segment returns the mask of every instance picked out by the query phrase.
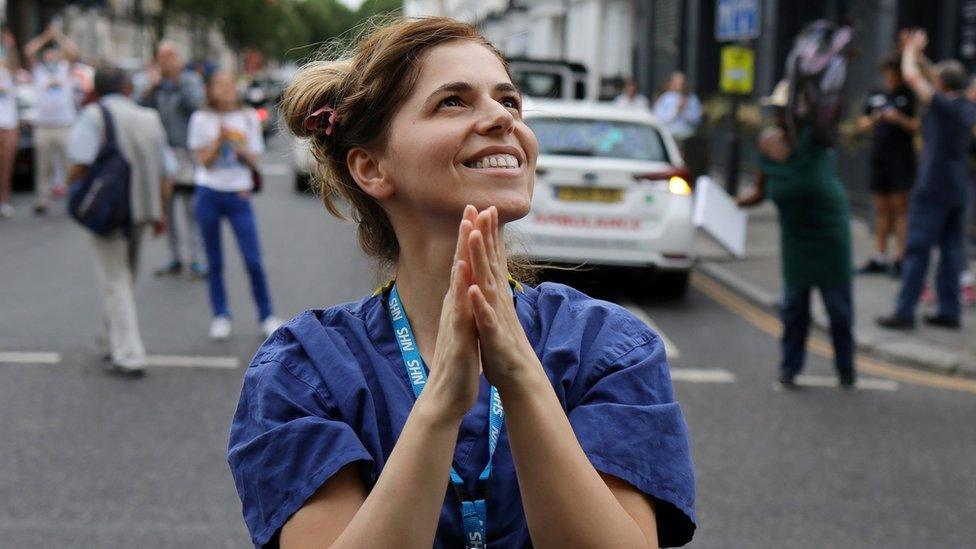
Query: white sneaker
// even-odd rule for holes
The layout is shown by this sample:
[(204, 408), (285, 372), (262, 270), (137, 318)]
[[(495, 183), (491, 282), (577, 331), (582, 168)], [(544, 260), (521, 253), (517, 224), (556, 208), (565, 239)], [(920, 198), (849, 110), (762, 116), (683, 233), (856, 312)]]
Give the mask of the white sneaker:
[(16, 211), (14, 207), (8, 203), (0, 204), (0, 218), (11, 218), (15, 215)]
[(262, 329), (266, 337), (270, 337), (282, 324), (280, 319), (273, 315), (270, 315), (264, 319), (261, 324)]
[(232, 326), (231, 321), (227, 316), (218, 316), (213, 318), (209, 331), (209, 335), (212, 340), (224, 340), (228, 339), (231, 333)]

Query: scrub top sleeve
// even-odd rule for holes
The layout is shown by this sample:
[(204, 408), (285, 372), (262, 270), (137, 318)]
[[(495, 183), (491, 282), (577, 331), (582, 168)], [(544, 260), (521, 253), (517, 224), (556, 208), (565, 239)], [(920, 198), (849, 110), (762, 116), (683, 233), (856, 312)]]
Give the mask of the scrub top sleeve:
[(635, 337), (630, 329), (630, 344), (606, 357), (595, 366), (598, 372), (594, 381), (568, 416), (582, 448), (596, 469), (624, 480), (653, 499), (660, 546), (665, 547), (683, 545), (691, 540), (695, 527), (695, 481), (689, 441), (689, 433), (679, 405), (675, 402), (663, 344), (658, 336), (643, 325)]
[(336, 419), (331, 397), (322, 384), (317, 384), (305, 371), (275, 359), (262, 359), (260, 354), (246, 373), (241, 398), (231, 427), (228, 460), (243, 507), (244, 518), (256, 547), (262, 547), (274, 540), (285, 523), (325, 482), (345, 465), (356, 462), (374, 463), (371, 456), (349, 425)]

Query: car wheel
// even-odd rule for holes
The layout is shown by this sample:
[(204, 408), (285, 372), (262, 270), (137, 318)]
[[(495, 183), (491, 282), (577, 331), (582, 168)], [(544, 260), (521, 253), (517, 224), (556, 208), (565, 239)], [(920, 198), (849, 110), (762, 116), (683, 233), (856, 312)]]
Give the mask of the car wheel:
[(658, 273), (657, 277), (656, 286), (662, 295), (666, 295), (675, 298), (682, 298), (687, 294), (690, 278), (690, 271), (668, 271)]
[(302, 194), (314, 194), (312, 186), (312, 178), (310, 174), (304, 173), (297, 170), (294, 175), (294, 182), (295, 192)]

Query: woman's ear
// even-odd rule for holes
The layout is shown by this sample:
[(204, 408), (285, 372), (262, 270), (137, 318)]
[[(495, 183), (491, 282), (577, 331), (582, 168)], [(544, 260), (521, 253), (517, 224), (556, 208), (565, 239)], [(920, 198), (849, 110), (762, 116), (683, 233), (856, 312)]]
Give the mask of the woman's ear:
[(347, 152), (346, 164), (351, 175), (361, 189), (368, 195), (377, 200), (387, 199), (394, 194), (394, 188), (392, 182), (382, 168), (379, 159), (372, 153), (361, 147), (354, 147)]

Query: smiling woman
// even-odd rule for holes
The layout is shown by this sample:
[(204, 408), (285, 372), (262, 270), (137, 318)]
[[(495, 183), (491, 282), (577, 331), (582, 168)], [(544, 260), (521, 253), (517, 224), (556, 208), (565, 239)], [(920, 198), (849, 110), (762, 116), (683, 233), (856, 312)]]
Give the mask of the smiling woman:
[(360, 40), (350, 58), (309, 63), (287, 90), (282, 108), (292, 132), (311, 139), (327, 210), (339, 216), (338, 199), (348, 201), (364, 252), (389, 265), (397, 278), (362, 301), (299, 314), (263, 344), (248, 370), (232, 429), (228, 456), (255, 546), (293, 547), (532, 547), (651, 547), (686, 544), (694, 530), (694, 479), (687, 428), (672, 391), (663, 344), (656, 334), (624, 309), (557, 284), (521, 285), (510, 274), (504, 242), (504, 225), (527, 215), (531, 201), (539, 143), (522, 118), (521, 99), (502, 56), (471, 26), (444, 18), (401, 20), (377, 28)]

